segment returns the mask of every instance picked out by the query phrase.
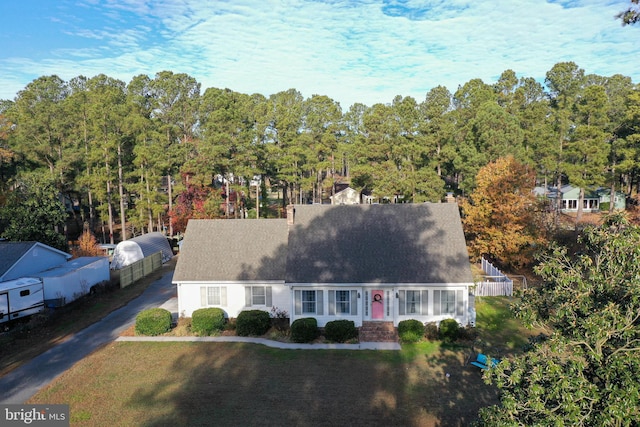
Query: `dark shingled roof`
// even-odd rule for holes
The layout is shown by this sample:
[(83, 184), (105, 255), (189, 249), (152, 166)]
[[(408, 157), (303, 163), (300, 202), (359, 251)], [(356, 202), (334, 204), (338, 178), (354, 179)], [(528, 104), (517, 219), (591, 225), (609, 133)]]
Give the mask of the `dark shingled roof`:
[(286, 219), (236, 220), (189, 220), (173, 278), (173, 282), (188, 281), (219, 281), (284, 280), (288, 229)]
[(0, 241), (0, 278), (23, 256), (38, 242), (33, 241), (21, 242)]
[(392, 204), (388, 205), (295, 205), (295, 224), (289, 235), (286, 283), (297, 283), (473, 283), (469, 260), (457, 204)]
[(294, 226), (288, 231), (286, 220), (190, 220), (187, 229), (174, 275), (173, 282), (196, 281), (284, 280), (288, 283), (310, 284), (391, 283), (440, 284), (473, 282), (467, 250), (457, 204), (397, 204), (393, 205), (295, 205)]

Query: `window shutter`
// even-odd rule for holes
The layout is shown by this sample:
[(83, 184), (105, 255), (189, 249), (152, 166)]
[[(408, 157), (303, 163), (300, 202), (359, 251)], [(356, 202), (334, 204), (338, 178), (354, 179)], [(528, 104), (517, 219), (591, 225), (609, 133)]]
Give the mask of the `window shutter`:
[(205, 287), (200, 287), (200, 293), (201, 303), (201, 307), (206, 307), (207, 305), (207, 288)]
[(357, 315), (358, 313), (358, 306), (357, 308), (358, 300), (358, 293), (356, 290), (352, 290), (351, 293), (351, 315)]
[(318, 315), (323, 315), (323, 310), (324, 306), (323, 299), (323, 295), (324, 291), (323, 290), (319, 290), (317, 291), (316, 292), (316, 298), (317, 302), (316, 313)]
[(440, 301), (441, 291), (439, 290), (434, 290), (433, 312), (434, 315), (440, 315), (441, 313)]
[(245, 306), (248, 307), (252, 306), (252, 291), (251, 287), (245, 287)]
[(266, 295), (266, 305), (267, 307), (271, 307), (272, 305), (272, 288), (271, 286), (267, 286), (265, 291)]
[(226, 307), (227, 305), (227, 287), (225, 286), (221, 287), (220, 288), (220, 305)]
[(398, 306), (399, 311), (399, 315), (404, 315), (406, 314), (405, 309), (406, 311), (405, 296), (405, 291), (403, 290), (401, 290), (398, 292), (399, 296), (399, 308)]
[(297, 315), (301, 315), (302, 311), (301, 306), (302, 305), (301, 298), (301, 291), (299, 290), (295, 290), (294, 293), (294, 313)]
[(428, 295), (429, 291), (427, 290), (422, 290), (421, 293), (421, 314), (424, 315), (428, 315)]
[(456, 313), (459, 317), (464, 315), (464, 305), (463, 290), (458, 290), (456, 293)]
[(329, 308), (328, 315), (335, 315), (335, 292), (334, 290), (330, 290), (329, 293)]

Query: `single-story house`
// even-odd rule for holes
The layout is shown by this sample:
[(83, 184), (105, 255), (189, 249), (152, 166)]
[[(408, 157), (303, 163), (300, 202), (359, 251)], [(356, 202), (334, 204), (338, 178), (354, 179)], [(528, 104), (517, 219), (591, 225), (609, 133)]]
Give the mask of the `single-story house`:
[[(599, 187), (593, 190), (589, 189), (585, 189), (582, 207), (583, 212), (592, 213), (600, 212), (602, 210), (602, 204), (607, 204), (610, 202), (611, 191), (609, 188)], [(560, 211), (564, 213), (577, 212), (580, 199), (580, 188), (568, 184), (560, 187), (561, 201)], [(546, 196), (554, 207), (558, 199), (558, 191), (556, 187), (550, 187), (546, 190), (542, 187), (536, 187), (533, 192), (539, 196)], [(626, 197), (624, 193), (620, 192), (616, 192), (614, 199), (614, 209), (619, 210), (624, 210), (626, 206)]]
[(111, 264), (111, 269), (118, 270), (124, 267), (151, 255), (158, 252), (161, 252), (162, 263), (166, 263), (173, 258), (173, 251), (166, 236), (159, 232), (152, 232), (135, 237), (121, 242), (117, 244), (113, 252)]
[(42, 243), (34, 241), (19, 242), (7, 241), (0, 241), (0, 282), (12, 280), (34, 275), (45, 270), (65, 264), (72, 256), (67, 253)]
[(357, 327), (368, 321), (391, 322), (396, 326), (403, 319), (417, 319), (424, 322), (453, 318), (463, 325), (469, 324), (470, 289), (474, 284), (457, 204), (413, 204), (361, 205), (297, 205), (289, 207), (287, 219), (237, 220), (189, 220), (173, 279), (177, 287), (179, 311), (180, 316), (190, 317), (194, 310), (204, 307), (221, 307), (228, 317), (236, 317), (242, 310), (261, 309), (268, 311), (275, 307), (288, 312), (291, 322), (299, 318), (315, 317), (320, 327), (333, 320), (352, 319)]

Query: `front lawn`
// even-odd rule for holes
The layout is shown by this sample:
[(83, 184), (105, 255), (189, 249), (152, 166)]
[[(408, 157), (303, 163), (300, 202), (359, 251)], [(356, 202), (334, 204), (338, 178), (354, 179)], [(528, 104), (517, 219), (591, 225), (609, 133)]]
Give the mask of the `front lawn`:
[(479, 408), (497, 403), (496, 391), (482, 382), (480, 371), (466, 364), (466, 352), (445, 349), (436, 344), (417, 344), (400, 351), (284, 350), (246, 343), (202, 343), (116, 342), (86, 358), (31, 399), (29, 403), (70, 403), (72, 425), (209, 425), (232, 426), (248, 425), (309, 426), (350, 425), (463, 426), (474, 420)]
[(508, 307), (512, 299), (499, 297), (484, 297), (477, 302), (478, 339), (472, 345), (465, 342), (449, 345), (426, 341), (403, 346), (401, 351), (291, 350), (274, 349), (259, 345), (242, 343), (115, 342), (86, 358), (32, 398), (29, 403), (70, 403), (72, 425), (251, 425), (306, 426), (351, 425), (464, 426), (473, 421), (481, 407), (498, 403), (496, 389), (483, 383), (481, 370), (467, 364), (474, 351), (486, 351), (501, 356), (518, 351), (535, 332), (525, 329), (511, 316)]

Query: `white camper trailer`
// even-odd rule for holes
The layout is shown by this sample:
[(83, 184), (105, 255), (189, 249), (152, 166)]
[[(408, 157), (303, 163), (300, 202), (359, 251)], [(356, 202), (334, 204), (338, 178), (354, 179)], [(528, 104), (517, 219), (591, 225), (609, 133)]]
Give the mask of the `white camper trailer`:
[(0, 282), (0, 323), (1, 323), (35, 314), (44, 311), (44, 299), (43, 284), (41, 280), (34, 278), (22, 278), (4, 282)]

